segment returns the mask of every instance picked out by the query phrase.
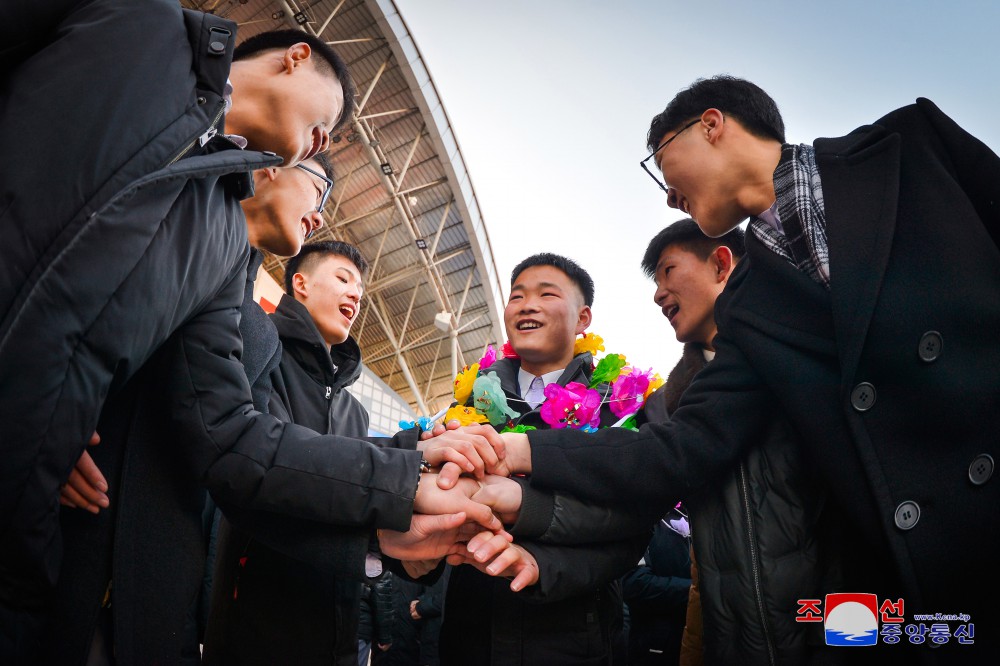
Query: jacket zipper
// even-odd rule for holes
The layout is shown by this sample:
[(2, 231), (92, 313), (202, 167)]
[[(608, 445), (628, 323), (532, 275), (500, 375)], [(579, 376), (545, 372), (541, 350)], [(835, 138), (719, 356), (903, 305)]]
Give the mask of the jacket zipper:
[(205, 131), (200, 133), (186, 144), (165, 166), (170, 166), (181, 158), (193, 147), (196, 142), (200, 142), (200, 146), (204, 146), (217, 132), (216, 126), (225, 111), (225, 102), (223, 101), (213, 120)]
[(746, 519), (746, 528), (751, 560), (755, 602), (760, 616), (761, 626), (768, 652), (770, 665), (776, 664), (774, 652), (773, 640), (769, 630), (762, 595), (759, 566), (759, 559), (755, 541), (755, 533), (744, 464), (740, 463), (738, 467), (740, 479), (742, 500)]

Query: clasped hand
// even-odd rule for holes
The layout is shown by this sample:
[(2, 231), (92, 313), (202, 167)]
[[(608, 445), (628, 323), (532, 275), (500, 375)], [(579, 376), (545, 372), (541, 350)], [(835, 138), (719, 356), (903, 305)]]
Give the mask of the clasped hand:
[(500, 522), (515, 523), (520, 509), (521, 485), (508, 477), (511, 468), (508, 464), (503, 437), (487, 425), (461, 428), (454, 422), (423, 434), (419, 447), (428, 463), (441, 464), (439, 473), (422, 475), (415, 501), (411, 529), (405, 533), (382, 530), (379, 534), (383, 552), (402, 560), (411, 575), (432, 570), (445, 556), (451, 564), (469, 564), (490, 575), (513, 578), (510, 589), (517, 591), (538, 581), (538, 569), (534, 559), (527, 550), (515, 544)]

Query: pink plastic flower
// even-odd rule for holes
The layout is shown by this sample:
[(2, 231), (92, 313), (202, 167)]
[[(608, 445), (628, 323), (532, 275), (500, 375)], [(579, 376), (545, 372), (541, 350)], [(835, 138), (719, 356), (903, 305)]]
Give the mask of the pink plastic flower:
[(487, 370), (496, 360), (497, 356), (495, 348), (491, 345), (488, 345), (484, 355), (479, 362), (480, 370)]
[(575, 382), (568, 383), (565, 387), (553, 382), (546, 386), (544, 392), (546, 399), (540, 409), (540, 414), (543, 420), (555, 429), (568, 428), (581, 429), (586, 427), (597, 428), (600, 423), (601, 396), (596, 390), (588, 389), (585, 385)]
[(502, 345), (501, 352), (504, 358), (513, 358), (517, 359), (520, 358), (508, 341), (506, 342)]
[(637, 411), (643, 403), (643, 397), (650, 383), (651, 370), (644, 372), (634, 368), (625, 367), (612, 386), (612, 398), (609, 405), (612, 411), (619, 419)]

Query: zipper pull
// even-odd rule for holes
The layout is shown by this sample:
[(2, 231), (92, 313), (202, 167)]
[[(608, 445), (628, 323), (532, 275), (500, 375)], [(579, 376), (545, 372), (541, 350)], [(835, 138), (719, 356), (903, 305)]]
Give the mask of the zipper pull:
[(217, 128), (214, 125), (204, 132), (198, 139), (200, 147), (204, 147), (218, 132)]
[(328, 386), (326, 388), (326, 399), (330, 399), (332, 392), (332, 388)]

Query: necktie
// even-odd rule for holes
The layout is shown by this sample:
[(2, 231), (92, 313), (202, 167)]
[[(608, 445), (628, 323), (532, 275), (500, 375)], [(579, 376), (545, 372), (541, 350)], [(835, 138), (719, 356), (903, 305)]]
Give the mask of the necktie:
[(525, 396), (525, 399), (529, 406), (533, 409), (537, 408), (545, 399), (544, 392), (544, 383), (541, 377), (536, 376), (532, 381)]

